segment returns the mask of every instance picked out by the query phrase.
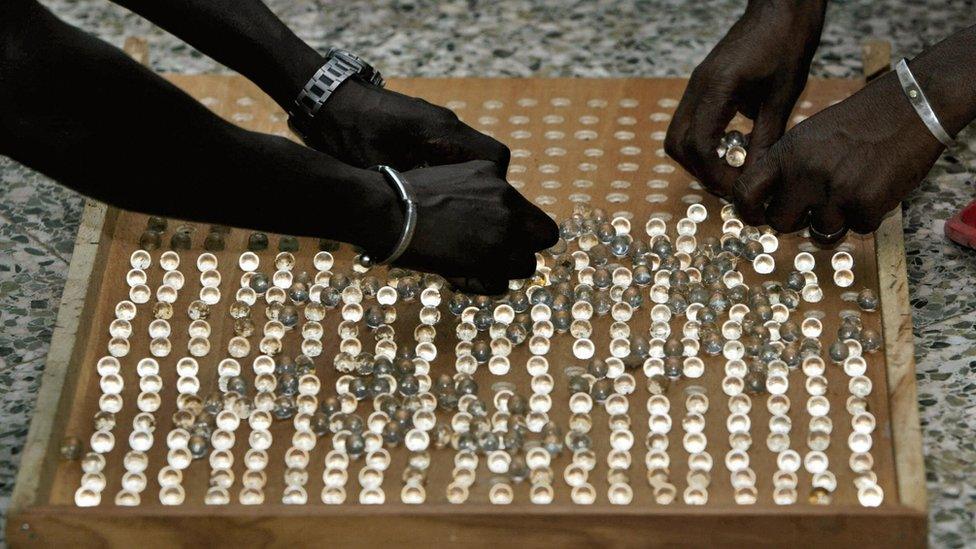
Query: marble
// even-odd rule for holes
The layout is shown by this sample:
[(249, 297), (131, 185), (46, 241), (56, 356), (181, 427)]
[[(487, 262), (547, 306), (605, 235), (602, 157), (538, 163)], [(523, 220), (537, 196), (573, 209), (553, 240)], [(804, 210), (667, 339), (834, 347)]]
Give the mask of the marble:
[[(599, 2), (534, 0), (483, 2), (422, 0), (317, 2), (294, 0), (267, 0), (268, 5), (302, 37), (321, 51), (334, 44), (360, 53), (390, 76), (559, 76), (604, 77), (687, 76), (743, 10), (743, 0), (664, 0)], [(943, 157), (903, 207), (918, 367), (919, 396), (924, 436), (930, 511), (930, 544), (939, 548), (976, 546), (976, 448), (976, 293), (976, 252), (956, 246), (943, 237), (944, 222), (975, 195), (973, 171), (976, 167), (976, 129), (963, 134), (958, 147)], [(0, 518), (5, 514), (32, 411), (83, 204), (81, 197), (12, 161), (0, 158), (0, 361), (0, 485)], [(849, 0), (831, 3), (821, 46), (811, 67), (813, 76), (857, 77), (860, 70), (860, 42), (868, 37), (892, 41), (895, 57), (910, 56), (956, 30), (974, 23), (972, 1)], [(151, 65), (156, 70), (194, 73), (227, 72), (225, 68), (141, 18), (105, 0), (42, 0), (56, 15), (120, 47), (127, 36), (140, 35), (149, 40)]]

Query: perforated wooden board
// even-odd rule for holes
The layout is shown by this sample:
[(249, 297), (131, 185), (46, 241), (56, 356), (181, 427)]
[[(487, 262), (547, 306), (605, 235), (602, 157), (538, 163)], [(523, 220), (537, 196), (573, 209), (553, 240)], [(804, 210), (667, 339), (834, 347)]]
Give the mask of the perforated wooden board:
[[(185, 504), (171, 508), (159, 504), (154, 472), (166, 462), (161, 435), (150, 452), (149, 484), (138, 508), (117, 508), (111, 503), (119, 485), (139, 380), (133, 365), (147, 354), (151, 302), (138, 308), (130, 355), (123, 360), (126, 406), (118, 416), (115, 449), (108, 454), (107, 485), (99, 508), (77, 509), (73, 497), (82, 476), (78, 463), (58, 461), (57, 446), (66, 433), (88, 440), (100, 390), (94, 364), (104, 353), (115, 304), (126, 296), (125, 272), (146, 221), (146, 216), (109, 209), (98, 226), (99, 232), (78, 339), (70, 358), (59, 410), (51, 408), (46, 443), (36, 440), (37, 479), (18, 482), (17, 512), (10, 522), (11, 541), (52, 541), (84, 529), (90, 540), (129, 541), (146, 527), (172, 541), (185, 534), (205, 538), (207, 529), (220, 528), (229, 542), (255, 531), (281, 542), (302, 534), (302, 517), (315, 517), (315, 527), (349, 541), (358, 539), (353, 523), (369, 529), (369, 540), (397, 540), (396, 528), (408, 528), (420, 543), (446, 534), (483, 542), (500, 539), (506, 526), (532, 528), (522, 532), (550, 541), (584, 533), (596, 540), (641, 542), (651, 535), (664, 542), (755, 541), (823, 542), (824, 536), (842, 540), (924, 539), (924, 517), (916, 499), (919, 468), (900, 464), (913, 461), (920, 448), (897, 446), (916, 425), (893, 426), (890, 418), (904, 415), (889, 378), (893, 357), (899, 360), (898, 383), (911, 383), (910, 406), (914, 406), (914, 385), (902, 361), (912, 352), (885, 322), (886, 351), (868, 355), (868, 374), (875, 388), (868, 400), (878, 421), (871, 453), (885, 502), (875, 510), (859, 507), (847, 461), (850, 417), (846, 410), (847, 374), (833, 366), (827, 372), (833, 429), (828, 455), (839, 484), (830, 506), (813, 506), (805, 501), (811, 477), (800, 469), (798, 504), (778, 507), (771, 499), (775, 455), (765, 448), (768, 416), (764, 395), (753, 398), (751, 464), (757, 475), (758, 502), (751, 506), (735, 506), (722, 458), (728, 449), (726, 396), (720, 390), (724, 358), (706, 358), (706, 376), (672, 384), (671, 475), (680, 497), (669, 507), (655, 504), (644, 476), (643, 439), (647, 429), (646, 392), (638, 370), (638, 390), (629, 399), (635, 440), (630, 476), (635, 500), (625, 507), (607, 503), (606, 463), (607, 413), (595, 408), (593, 437), (599, 465), (589, 476), (598, 496), (593, 506), (574, 505), (560, 473), (570, 461), (566, 454), (553, 462), (555, 499), (550, 506), (531, 505), (526, 484), (516, 485), (514, 503), (505, 507), (486, 503), (490, 474), (482, 463), (468, 503), (452, 507), (444, 497), (454, 451), (435, 450), (423, 506), (409, 506), (398, 502), (405, 451), (397, 449), (384, 483), (386, 504), (370, 508), (356, 504), (355, 464), (350, 469), (348, 504), (328, 507), (320, 502), (322, 459), (330, 444), (322, 439), (312, 453), (306, 506), (287, 507), (279, 503), (283, 486), (283, 456), (294, 429), (289, 421), (275, 424), (264, 506), (203, 506), (210, 466), (201, 459), (184, 472)], [(567, 216), (578, 199), (632, 219), (633, 234), (643, 236), (644, 221), (652, 214), (670, 216), (671, 227), (693, 201), (705, 204), (711, 214), (698, 235), (720, 236), (719, 201), (705, 192), (661, 150), (664, 133), (685, 82), (677, 79), (629, 80), (414, 80), (391, 82), (391, 88), (452, 107), (464, 121), (499, 138), (513, 149), (510, 182), (559, 220)], [(221, 115), (249, 129), (286, 134), (285, 117), (270, 99), (239, 77), (171, 76), (172, 80)], [(705, 428), (714, 462), (707, 506), (697, 507), (680, 503), (688, 457), (680, 442), (685, 386), (705, 385), (711, 400)], [(242, 272), (236, 263), (249, 231), (235, 230), (227, 238), (227, 251), (218, 253), (223, 297), (210, 313), (212, 352), (201, 363), (202, 396), (214, 385), (213, 366), (224, 357), (232, 323), (227, 311)], [(180, 292), (173, 321), (173, 354), (161, 360), (164, 404), (156, 414), (161, 434), (168, 431), (175, 398), (175, 363), (187, 345), (185, 308), (200, 289), (195, 266), (206, 230), (201, 226), (194, 236), (194, 249), (180, 254), (187, 284)], [(881, 293), (886, 312), (863, 314), (864, 325), (882, 331), (882, 317), (903, 312), (878, 280), (886, 280), (889, 257), (878, 256), (875, 237), (849, 236), (845, 244), (855, 259), (855, 288), (869, 287)], [(830, 251), (813, 251), (825, 296), (821, 303), (802, 305), (799, 312), (822, 311), (825, 345), (832, 341), (841, 311), (856, 309), (831, 282)], [(571, 337), (556, 336), (548, 357), (556, 384), (550, 416), (565, 428), (568, 411), (564, 366), (577, 363), (570, 351)], [(790, 374), (791, 447), (804, 454), (808, 418), (802, 371)], [(859, 87), (852, 81), (812, 81), (796, 113), (808, 116)], [(443, 308), (432, 375), (454, 372), (455, 319)], [(325, 353), (316, 360), (325, 395), (335, 391), (331, 357), (338, 345), (335, 312), (325, 320)], [(773, 278), (782, 281), (805, 239), (797, 235), (781, 237)], [(398, 342), (411, 345), (418, 306), (398, 303)], [(511, 356), (512, 370), (506, 377), (528, 395), (527, 350), (518, 347)], [(313, 240), (302, 240), (295, 270), (315, 271), (310, 260), (318, 248)], [(243, 423), (237, 434), (234, 497), (238, 490), (248, 427)], [(598, 357), (607, 355), (609, 320), (593, 322)], [(496, 379), (482, 366), (477, 375), (485, 398)], [(261, 253), (262, 270), (270, 274), (277, 238), (272, 236), (272, 249)], [(148, 273), (151, 289), (160, 284), (159, 250)], [(649, 315), (638, 310), (631, 329), (646, 332)], [(285, 337), (286, 353), (296, 354), (300, 336)], [(766, 280), (745, 266), (746, 284)], [(348, 265), (350, 251), (344, 246), (337, 263)], [(369, 526), (380, 519), (391, 531)], [(24, 482), (35, 485), (29, 493), (19, 489)]]

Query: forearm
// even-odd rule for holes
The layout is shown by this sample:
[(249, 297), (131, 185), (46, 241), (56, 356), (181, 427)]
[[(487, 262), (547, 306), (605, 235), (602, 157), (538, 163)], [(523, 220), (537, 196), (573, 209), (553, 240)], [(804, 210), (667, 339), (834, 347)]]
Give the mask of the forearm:
[(910, 62), (909, 66), (942, 124), (950, 135), (955, 135), (976, 118), (976, 24), (958, 32), (928, 49)]
[(301, 235), (329, 237), (371, 247), (379, 236), (368, 223), (391, 193), (378, 177), (281, 138), (245, 131), (219, 119), (183, 92), (125, 56), (122, 52), (60, 21), (33, 1), (12, 0), (18, 21), (0, 28), (0, 152), (52, 177), (86, 195), (124, 208), (173, 217)]
[(280, 105), (289, 108), (303, 86), (324, 61), (321, 55), (299, 38), (273, 14), (261, 0), (113, 0), (152, 21), (219, 62), (244, 75), (260, 87)]

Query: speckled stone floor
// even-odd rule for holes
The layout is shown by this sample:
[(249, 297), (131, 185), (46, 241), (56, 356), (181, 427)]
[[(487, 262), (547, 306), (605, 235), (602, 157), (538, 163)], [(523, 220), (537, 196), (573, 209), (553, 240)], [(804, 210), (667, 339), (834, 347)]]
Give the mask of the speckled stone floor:
[[(574, 1), (333, 1), (269, 0), (269, 4), (297, 33), (321, 50), (333, 44), (357, 51), (392, 76), (575, 76), (588, 77), (688, 75), (741, 12), (745, 1), (722, 0)], [(957, 149), (944, 156), (905, 205), (905, 231), (915, 329), (920, 404), (928, 477), (931, 545), (941, 547), (976, 547), (976, 289), (976, 254), (947, 242), (941, 233), (945, 222), (958, 208), (976, 196), (973, 173), (976, 168), (976, 130), (970, 128)], [(0, 426), (0, 509), (5, 512), (29, 424), (82, 207), (82, 198), (10, 160), (0, 158)], [(816, 76), (855, 77), (860, 71), (860, 41), (880, 37), (893, 42), (896, 56), (911, 55), (960, 28), (976, 23), (976, 3), (972, 0), (915, 1), (909, 0), (853, 0), (832, 2), (823, 39), (812, 68)], [(170, 35), (105, 0), (41, 0), (60, 16), (118, 46), (129, 35), (148, 37), (153, 68), (160, 71), (205, 72), (226, 70)]]

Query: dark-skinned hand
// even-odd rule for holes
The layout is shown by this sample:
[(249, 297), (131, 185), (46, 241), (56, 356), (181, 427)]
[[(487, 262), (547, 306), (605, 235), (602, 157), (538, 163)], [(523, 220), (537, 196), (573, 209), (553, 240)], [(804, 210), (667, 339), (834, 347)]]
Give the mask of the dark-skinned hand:
[(716, 149), (732, 118), (738, 112), (755, 121), (749, 141), (747, 164), (759, 158), (783, 134), (791, 111), (806, 82), (810, 63), (819, 42), (826, 2), (818, 0), (791, 1), (777, 0), (751, 0), (743, 15), (694, 71), (668, 129), (665, 150), (712, 192), (724, 197), (730, 197), (732, 185), (739, 172), (718, 156)]
[(943, 149), (914, 111), (904, 95), (895, 74), (891, 71), (847, 99), (818, 113), (793, 128), (762, 157), (746, 169), (734, 184), (734, 199), (743, 220), (754, 225), (767, 224), (780, 232), (792, 232), (810, 225), (815, 230), (810, 233), (817, 240), (816, 232), (829, 235), (847, 228), (859, 233), (868, 233), (876, 230), (887, 213), (921, 182)]
[[(473, 161), (460, 164), (420, 168), (402, 173), (413, 189), (418, 205), (417, 226), (410, 247), (394, 264), (401, 267), (441, 274), (457, 289), (480, 294), (499, 294), (506, 291), (509, 279), (529, 278), (536, 270), (535, 252), (551, 247), (558, 240), (558, 230), (554, 221), (498, 175), (498, 166), (486, 161)], [(379, 258), (393, 247), (403, 223), (402, 207), (391, 191), (389, 213), (380, 223), (389, 227), (379, 241), (385, 243), (369, 251)]]
[(351, 78), (339, 87), (316, 115), (312, 134), (305, 137), (307, 145), (332, 155), (351, 165), (364, 168), (382, 164), (389, 165), (400, 171), (426, 166), (457, 164), (475, 160), (486, 160), (493, 163), (498, 174), (504, 176), (508, 167), (511, 153), (505, 145), (465, 124), (449, 109)]

